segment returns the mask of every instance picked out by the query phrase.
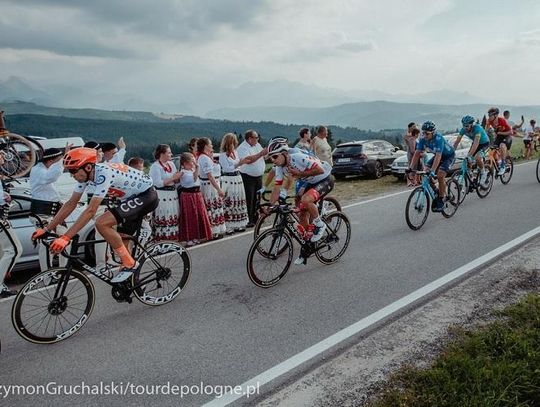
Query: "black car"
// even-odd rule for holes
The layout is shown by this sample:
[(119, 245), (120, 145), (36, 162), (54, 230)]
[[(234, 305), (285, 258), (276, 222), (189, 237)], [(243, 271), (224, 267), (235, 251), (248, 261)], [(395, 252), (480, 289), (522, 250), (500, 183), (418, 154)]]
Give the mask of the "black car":
[(356, 141), (339, 144), (333, 152), (333, 165), (332, 174), (337, 178), (343, 178), (348, 175), (368, 175), (374, 178), (379, 178), (386, 172), (390, 172), (392, 162), (398, 157), (406, 153), (385, 140), (368, 140), (364, 141)]

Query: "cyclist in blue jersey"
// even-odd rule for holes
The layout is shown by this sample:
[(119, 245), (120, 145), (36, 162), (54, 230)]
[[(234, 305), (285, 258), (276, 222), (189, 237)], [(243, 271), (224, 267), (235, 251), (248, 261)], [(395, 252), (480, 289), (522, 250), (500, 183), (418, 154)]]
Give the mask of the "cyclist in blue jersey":
[(425, 121), (422, 126), (422, 131), (423, 137), (419, 138), (415, 152), (409, 166), (409, 172), (416, 168), (421, 154), (426, 150), (433, 152), (434, 156), (426, 163), (426, 170), (436, 172), (438, 183), (438, 197), (434, 200), (432, 210), (436, 212), (442, 212), (444, 205), (444, 198), (446, 195), (446, 187), (445, 178), (455, 160), (455, 150), (448, 143), (440, 133), (436, 132), (436, 125), (431, 121)]
[(453, 146), (455, 150), (464, 135), (473, 141), (468, 154), (469, 157), (475, 157), (477, 165), (480, 170), (480, 182), (481, 184), (485, 182), (487, 177), (487, 171), (484, 167), (484, 163), (482, 159), (482, 155), (477, 153), (485, 151), (490, 147), (490, 141), (488, 136), (484, 129), (478, 124), (472, 116), (466, 115), (461, 120), (462, 126), (463, 126), (459, 133), (459, 135), (456, 139)]

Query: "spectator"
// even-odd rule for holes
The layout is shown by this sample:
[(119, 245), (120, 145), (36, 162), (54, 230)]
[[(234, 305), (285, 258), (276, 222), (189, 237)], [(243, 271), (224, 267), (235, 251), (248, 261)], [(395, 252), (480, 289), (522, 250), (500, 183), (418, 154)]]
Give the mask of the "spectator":
[(198, 138), (195, 137), (190, 140), (188, 145), (189, 151), (196, 159), (197, 157), (197, 144)]
[(533, 147), (533, 141), (537, 134), (538, 130), (536, 127), (536, 121), (533, 119), (531, 119), (528, 126), (527, 124), (524, 129), (524, 134), (523, 141), (525, 148), (525, 152), (524, 156), (527, 161), (531, 158)]
[(128, 166), (129, 166), (136, 169), (140, 171), (144, 171), (144, 159), (140, 157), (133, 157), (128, 160)]
[(189, 153), (183, 153), (180, 157), (180, 162), (181, 168), (180, 175), (180, 222), (181, 226), (180, 231), (180, 241), (185, 242), (188, 247), (198, 244), (202, 240), (210, 240), (212, 237), (212, 231), (210, 222), (203, 197), (200, 191), (199, 168), (196, 160), (193, 154)]
[(156, 148), (154, 154), (155, 162), (151, 165), (149, 174), (158, 192), (159, 200), (159, 205), (154, 212), (153, 216), (154, 236), (155, 240), (179, 240), (179, 225), (178, 221), (179, 211), (179, 204), (178, 195), (175, 185), (180, 179), (180, 174), (171, 160), (172, 156), (171, 150), (169, 146), (165, 144), (159, 144)]
[(258, 217), (257, 209), (258, 203), (258, 196), (257, 192), (262, 188), (262, 178), (265, 171), (265, 166), (264, 157), (267, 151), (258, 143), (259, 136), (255, 130), (247, 130), (244, 136), (244, 140), (237, 149), (238, 157), (245, 162), (239, 169), (244, 185), (245, 190), (248, 215), (248, 222), (247, 227), (253, 227)]
[(108, 163), (124, 163), (124, 159), (126, 152), (126, 144), (121, 136), (118, 141), (118, 147), (113, 143), (101, 143), (101, 149), (103, 153), (103, 162)]
[(295, 147), (306, 151), (311, 151), (311, 133), (309, 128), (305, 127), (304, 127), (300, 129), (299, 134), (299, 140), (296, 144)]
[(327, 140), (328, 135), (328, 131), (327, 127), (320, 125), (317, 130), (317, 134), (314, 138), (312, 142), (312, 148), (318, 158), (322, 161), (327, 162), (331, 166), (333, 165), (332, 158), (332, 149)]
[[(414, 127), (410, 128), (404, 139), (407, 152), (408, 166), (410, 167), (411, 162), (413, 157), (416, 150), (416, 146), (420, 132), (420, 130), (413, 123)], [(407, 186), (414, 186), (418, 185), (419, 181), (416, 175), (415, 178), (411, 179), (407, 176)], [(419, 161), (416, 170), (421, 170), (422, 165), (420, 159)]]
[[(44, 151), (42, 159), (31, 170), (29, 180), (32, 195), (30, 212), (40, 217), (44, 222), (49, 223), (56, 214), (62, 205), (61, 198), (55, 187), (55, 183), (62, 174), (64, 170), (62, 158), (63, 159), (64, 153), (61, 149), (53, 148), (49, 148)], [(38, 247), (40, 270), (45, 271), (53, 266), (49, 251), (42, 243)], [(68, 229), (64, 226), (60, 224), (57, 228), (57, 233), (61, 235)], [(60, 266), (64, 266), (67, 262), (66, 257), (60, 256), (59, 259)], [(72, 145), (66, 145), (65, 152), (67, 153), (70, 149)], [(40, 224), (35, 227), (42, 227)]]
[(213, 146), (210, 139), (205, 137), (198, 139), (197, 146), (199, 173), (199, 177), (201, 186), (201, 190), (210, 222), (213, 236), (214, 239), (222, 238), (225, 231), (225, 224), (223, 208), (223, 203), (224, 193), (220, 186), (221, 166), (213, 161)]
[(242, 178), (237, 168), (245, 163), (246, 159), (239, 159), (236, 149), (238, 146), (237, 136), (231, 132), (224, 135), (221, 143), (219, 160), (222, 170), (222, 174), (221, 183), (224, 194), (224, 204), (223, 204), (226, 229), (227, 234), (244, 231), (248, 222), (248, 216), (246, 202), (246, 196)]
[(515, 124), (514, 122), (510, 120), (510, 112), (509, 110), (506, 110), (503, 112), (503, 116), (511, 127), (512, 127), (513, 133), (515, 135), (519, 129), (520, 131), (524, 123), (524, 118), (523, 114), (521, 117), (521, 121), (519, 124)]

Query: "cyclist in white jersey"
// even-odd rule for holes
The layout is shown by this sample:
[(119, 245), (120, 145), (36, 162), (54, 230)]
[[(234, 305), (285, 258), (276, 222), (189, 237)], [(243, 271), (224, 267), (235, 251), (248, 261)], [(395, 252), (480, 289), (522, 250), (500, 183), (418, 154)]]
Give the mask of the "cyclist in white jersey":
[[(326, 163), (321, 162), (320, 160), (304, 152), (299, 151), (291, 153), (287, 144), (287, 140), (283, 138), (277, 138), (270, 141), (268, 147), (268, 155), (275, 166), (275, 182), (271, 197), (271, 203), (277, 202), (279, 196), (280, 188), (284, 178), (288, 176), (293, 176), (305, 182), (305, 189), (300, 199), (299, 209), (301, 210), (299, 216), (300, 225), (307, 231), (313, 230), (312, 242), (316, 242), (321, 239), (326, 228), (325, 223), (321, 220), (316, 203), (322, 195), (325, 195), (333, 189), (334, 183), (331, 174), (331, 167)], [(310, 225), (310, 218), (314, 224)]]
[[(120, 204), (113, 208), (108, 210), (96, 219), (95, 226), (121, 260), (123, 270), (110, 281), (116, 284), (125, 281), (132, 275), (137, 266), (135, 261), (124, 244), (119, 233), (133, 234), (144, 216), (154, 210), (158, 204), (158, 197), (150, 177), (142, 172), (123, 164), (109, 164), (97, 163), (97, 155), (96, 150), (82, 147), (71, 150), (64, 156), (64, 166), (78, 183), (71, 197), (63, 206), (48, 226), (44, 229), (39, 229), (32, 235), (32, 239), (37, 239), (44, 235), (48, 230), (52, 230), (66, 218), (76, 207), (80, 199), (87, 188), (93, 188), (94, 193), (87, 207), (81, 214), (76, 222), (61, 236), (53, 241), (50, 247), (52, 251), (59, 253), (68, 245), (70, 241), (94, 216), (106, 195), (119, 198)], [(118, 225), (118, 231), (113, 228)]]

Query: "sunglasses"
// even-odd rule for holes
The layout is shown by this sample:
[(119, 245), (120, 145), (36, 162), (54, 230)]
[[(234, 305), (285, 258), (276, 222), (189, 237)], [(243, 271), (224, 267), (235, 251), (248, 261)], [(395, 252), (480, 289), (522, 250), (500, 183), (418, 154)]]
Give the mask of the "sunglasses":
[(68, 172), (73, 175), (77, 173), (80, 169), (80, 168), (76, 169), (68, 169)]
[(273, 162), (274, 161), (280, 157), (280, 154), (273, 154), (275, 155), (271, 155), (270, 158)]

